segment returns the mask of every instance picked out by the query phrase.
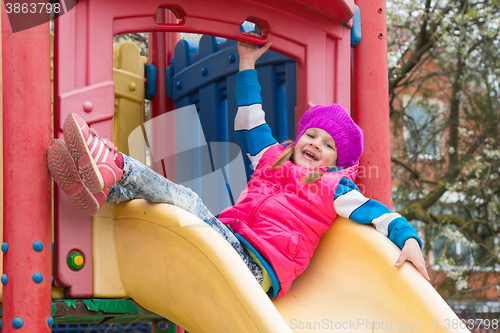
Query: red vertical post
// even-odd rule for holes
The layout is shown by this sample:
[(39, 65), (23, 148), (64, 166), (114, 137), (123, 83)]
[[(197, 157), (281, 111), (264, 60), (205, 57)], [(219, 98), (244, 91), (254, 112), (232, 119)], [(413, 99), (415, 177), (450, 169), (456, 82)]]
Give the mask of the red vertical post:
[(392, 209), (392, 196), (390, 146), (390, 130), (388, 86), (387, 37), (386, 14), (385, 0), (357, 0), (356, 3), (360, 9), (362, 37), (360, 43), (353, 48), (353, 85), (352, 96), (353, 106), (352, 110), (353, 117), (357, 123), (364, 131), (364, 151), (360, 161), (360, 168), (357, 181), (359, 188), (365, 196), (375, 199)]
[[(174, 55), (175, 46), (180, 39), (180, 34), (176, 32), (155, 32), (149, 34), (149, 62), (155, 66), (157, 70), (157, 93), (154, 99), (150, 103), (150, 118), (153, 118), (175, 109), (175, 103), (166, 96), (166, 68), (171, 65), (170, 60)], [(158, 173), (174, 181), (173, 175), (175, 175), (175, 164), (172, 159), (168, 165), (162, 160), (160, 161), (153, 161), (152, 168)], [(160, 8), (156, 18), (157, 22), (172, 23), (177, 22), (177, 19), (171, 10)], [(175, 124), (170, 124), (172, 125), (167, 134), (163, 133), (157, 133), (162, 141), (165, 139), (165, 135), (168, 135), (168, 141), (170, 145), (175, 145)], [(156, 134), (151, 132), (150, 140), (155, 140)]]
[[(166, 95), (166, 75), (165, 71), (170, 64), (170, 60), (174, 55), (175, 44), (180, 40), (180, 34), (175, 32), (157, 32), (149, 34), (149, 62), (155, 66), (157, 70), (157, 92), (156, 96), (151, 102), (151, 119), (169, 111), (174, 110), (175, 106), (173, 102)], [(167, 9), (160, 9), (157, 15), (157, 22), (173, 23), (177, 21), (177, 19), (171, 11)]]
[(3, 121), (3, 229), (4, 240), (3, 269), (4, 274), (3, 297), (3, 332), (50, 332), (52, 323), (51, 310), (51, 188), (45, 155), (51, 139), (49, 24), (47, 23), (22, 31), (13, 33), (4, 6), (2, 6), (2, 41)]

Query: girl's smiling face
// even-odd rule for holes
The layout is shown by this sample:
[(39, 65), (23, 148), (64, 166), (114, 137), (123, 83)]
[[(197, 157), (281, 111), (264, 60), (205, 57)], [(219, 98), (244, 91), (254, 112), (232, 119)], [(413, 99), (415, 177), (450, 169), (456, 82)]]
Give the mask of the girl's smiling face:
[(322, 129), (313, 127), (306, 130), (295, 145), (293, 156), (295, 165), (314, 170), (318, 168), (322, 165), (331, 168), (336, 166), (337, 158), (337, 149), (335, 145), (335, 141), (329, 133)]

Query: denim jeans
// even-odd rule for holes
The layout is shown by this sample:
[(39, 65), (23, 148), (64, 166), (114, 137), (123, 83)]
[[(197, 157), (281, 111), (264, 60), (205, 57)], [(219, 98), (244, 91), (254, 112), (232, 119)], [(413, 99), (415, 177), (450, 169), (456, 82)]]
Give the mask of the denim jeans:
[(122, 153), (124, 161), (123, 176), (118, 182), (110, 187), (110, 192), (106, 202), (122, 202), (137, 199), (143, 199), (150, 202), (161, 203), (167, 203), (185, 210), (196, 216), (205, 222), (227, 240), (240, 256), (258, 281), (262, 285), (263, 278), (262, 269), (251, 257), (231, 231), (214, 216), (203, 203), (197, 194), (188, 188), (174, 183), (160, 175), (148, 167), (136, 160)]

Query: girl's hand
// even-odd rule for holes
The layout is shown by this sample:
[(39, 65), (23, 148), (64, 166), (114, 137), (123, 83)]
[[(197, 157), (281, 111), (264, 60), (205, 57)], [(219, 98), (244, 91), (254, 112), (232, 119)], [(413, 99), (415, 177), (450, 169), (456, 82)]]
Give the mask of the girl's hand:
[[(263, 47), (259, 48), (254, 44), (246, 42), (238, 41), (237, 46), (238, 51), (240, 59), (239, 64), (239, 69), (240, 71), (248, 69), (255, 69), (255, 62), (268, 50), (272, 43), (268, 41)], [(260, 37), (257, 33), (244, 33), (250, 36)]]
[(427, 270), (425, 266), (425, 261), (421, 250), (419, 244), (415, 238), (411, 238), (406, 241), (401, 253), (395, 265), (396, 267), (400, 267), (407, 260), (411, 262), (417, 269), (424, 278), (428, 281), (430, 281), (430, 278), (428, 274)]

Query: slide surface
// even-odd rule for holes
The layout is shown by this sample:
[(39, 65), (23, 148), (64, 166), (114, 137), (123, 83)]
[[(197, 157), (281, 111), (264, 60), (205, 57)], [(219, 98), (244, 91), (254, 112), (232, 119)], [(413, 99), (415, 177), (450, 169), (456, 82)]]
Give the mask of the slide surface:
[(167, 204), (153, 204), (140, 200), (115, 205), (115, 239), (121, 279), (127, 294), (142, 306), (171, 320), (192, 333), (207, 332), (390, 332), (469, 332), (458, 328), (459, 319), (427, 281), (408, 262), (399, 269), (394, 267), (400, 251), (392, 242), (373, 228), (340, 218), (335, 221), (331, 229), (323, 238), (308, 268), (294, 283), (286, 296), (272, 301), (267, 297), (241, 259), (225, 240), (201, 220), (182, 210)]

